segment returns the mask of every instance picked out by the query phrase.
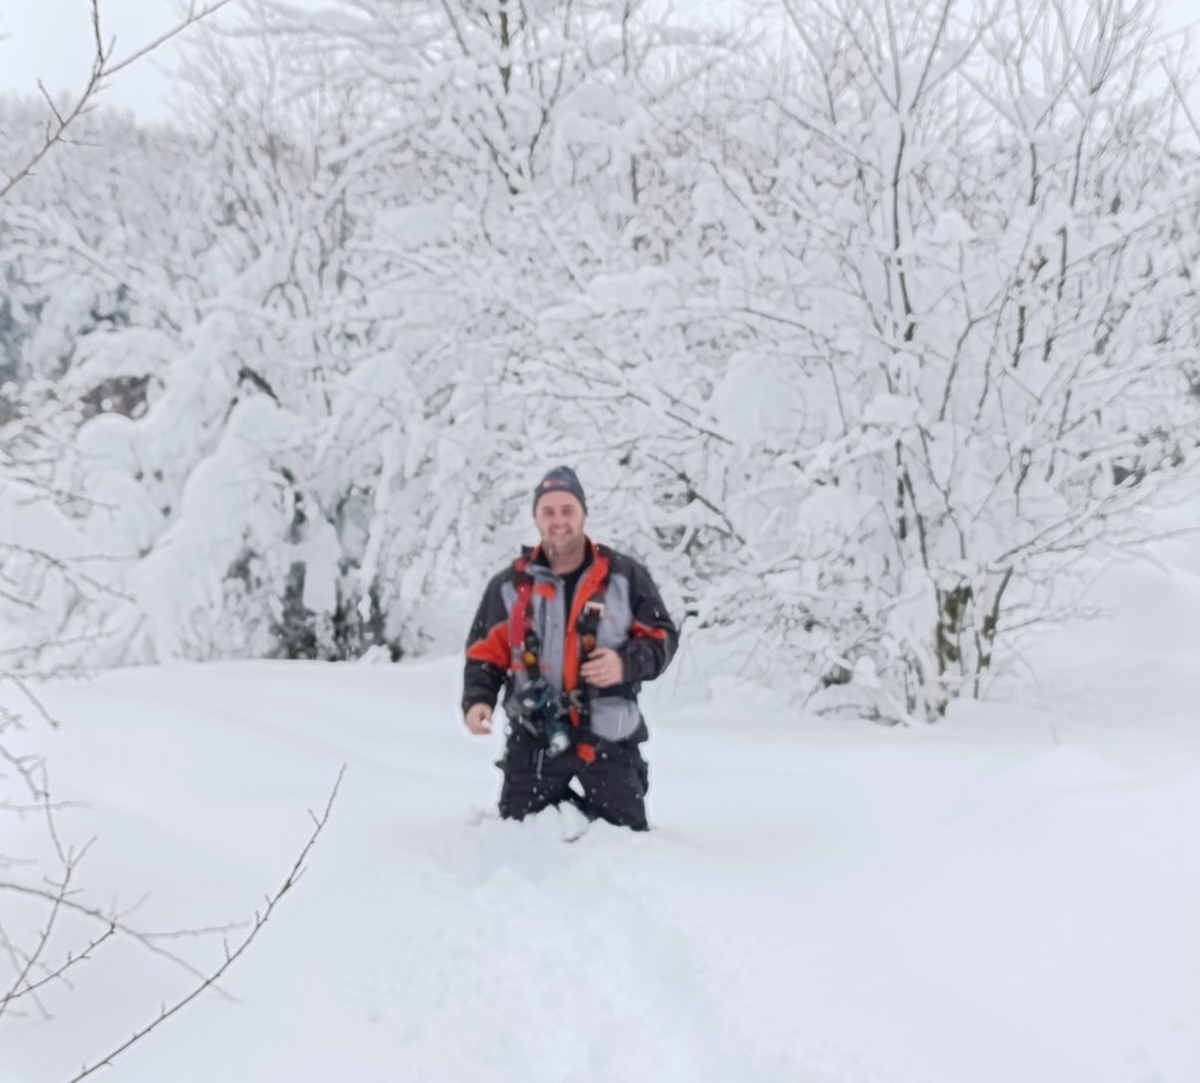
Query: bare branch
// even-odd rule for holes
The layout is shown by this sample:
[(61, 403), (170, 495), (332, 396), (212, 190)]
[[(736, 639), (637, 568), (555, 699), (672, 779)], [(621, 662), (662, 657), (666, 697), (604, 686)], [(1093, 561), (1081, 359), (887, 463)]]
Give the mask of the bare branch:
[(1187, 95), (1178, 78), (1178, 73), (1170, 69), (1167, 65), (1165, 58), (1160, 58), (1160, 63), (1180, 106), (1184, 113), (1194, 134), (1200, 141), (1200, 125), (1190, 106)]
[(31, 175), (54, 148), (66, 140), (69, 131), (78, 120), (92, 109), (107, 80), (152, 53), (190, 27), (230, 4), (234, 0), (214, 0), (198, 10), (193, 3), (185, 16), (177, 25), (125, 58), (114, 62), (111, 44), (106, 45), (102, 34), (100, 0), (90, 0), (93, 50), (89, 73), (83, 89), (64, 112), (59, 109), (42, 83), (37, 85), (48, 104), (54, 120), (47, 128), (42, 144), (26, 163), (0, 185), (0, 201), (4, 200), (17, 185)]
[(327, 824), (345, 772), (344, 765), (339, 773), (323, 810), (319, 816), (313, 816), (314, 828), (280, 887), (266, 899), (265, 908), (257, 914), (250, 929), (236, 946), (226, 948), (224, 961), (189, 992), (168, 1006), (164, 1006), (156, 1018), (119, 1045), (71, 1078), (67, 1083), (78, 1083), (104, 1067), (111, 1066), (113, 1061), (211, 988), (215, 986), (254, 941), (273, 914), (282, 900), (296, 884), (305, 871), (305, 862)]

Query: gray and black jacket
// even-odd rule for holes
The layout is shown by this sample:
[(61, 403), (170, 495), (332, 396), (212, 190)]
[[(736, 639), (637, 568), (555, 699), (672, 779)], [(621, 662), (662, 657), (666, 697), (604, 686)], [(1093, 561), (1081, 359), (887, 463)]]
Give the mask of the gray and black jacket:
[[(515, 563), (491, 578), (468, 635), (462, 704), (464, 711), (478, 702), (494, 706), (503, 688), (505, 705), (531, 678), (522, 659), (525, 630), (531, 628), (539, 640), (539, 672), (560, 693), (586, 692), (584, 728), (601, 741), (642, 740), (646, 734), (637, 699), (642, 682), (656, 678), (666, 669), (678, 645), (678, 633), (646, 568), (630, 557), (588, 540), (588, 561), (574, 593), (570, 614), (565, 612), (564, 580), (552, 572), (539, 549), (525, 548)], [(582, 663), (579, 624), (585, 605), (592, 600), (604, 605), (596, 632), (596, 647), (614, 649), (623, 660), (625, 681), (616, 687), (582, 690), (578, 671)]]

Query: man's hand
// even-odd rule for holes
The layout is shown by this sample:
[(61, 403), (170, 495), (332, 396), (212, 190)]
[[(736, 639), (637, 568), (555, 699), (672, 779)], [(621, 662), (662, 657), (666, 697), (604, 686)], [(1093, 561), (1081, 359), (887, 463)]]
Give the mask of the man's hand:
[(624, 662), (616, 651), (605, 647), (592, 652), (581, 668), (580, 675), (589, 684), (597, 688), (608, 688), (624, 682)]
[(469, 708), (465, 716), (465, 724), (471, 733), (477, 735), (488, 735), (491, 731), (493, 708), (485, 703), (476, 703)]

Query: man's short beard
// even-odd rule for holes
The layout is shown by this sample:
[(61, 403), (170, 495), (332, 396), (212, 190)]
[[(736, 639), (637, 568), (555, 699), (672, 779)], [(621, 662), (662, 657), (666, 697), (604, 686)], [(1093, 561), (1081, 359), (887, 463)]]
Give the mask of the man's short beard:
[(569, 556), (577, 552), (582, 552), (584, 547), (584, 539), (582, 535), (577, 535), (564, 542), (560, 543), (552, 539), (547, 539), (544, 543), (544, 548), (550, 556), (558, 557)]

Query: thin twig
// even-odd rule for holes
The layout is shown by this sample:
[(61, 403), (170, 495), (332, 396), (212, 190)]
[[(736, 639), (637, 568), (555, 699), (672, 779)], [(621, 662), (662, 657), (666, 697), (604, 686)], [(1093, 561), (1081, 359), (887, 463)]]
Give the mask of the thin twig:
[(78, 1083), (103, 1067), (110, 1066), (115, 1059), (160, 1026), (217, 983), (247, 949), (270, 918), (281, 900), (298, 882), (304, 871), (304, 864), (327, 823), (345, 773), (344, 764), (338, 775), (323, 812), (318, 816), (310, 811), (314, 824), (314, 828), (287, 876), (275, 893), (267, 899), (265, 909), (256, 915), (252, 927), (239, 944), (231, 950), (227, 947), (224, 962), (188, 993), (161, 1011), (157, 1017), (103, 1057), (71, 1078), (67, 1083)]
[(192, 5), (183, 19), (174, 27), (119, 62), (112, 62), (112, 46), (104, 44), (100, 13), (100, 0), (90, 0), (93, 46), (93, 53), (89, 75), (84, 87), (69, 109), (64, 112), (59, 110), (45, 86), (39, 81), (38, 86), (55, 120), (48, 125), (42, 144), (25, 165), (0, 186), (0, 201), (4, 200), (17, 185), (32, 174), (54, 147), (63, 142), (69, 130), (92, 106), (107, 80), (153, 52), (185, 30), (227, 6), (233, 0), (215, 0), (198, 10)]

